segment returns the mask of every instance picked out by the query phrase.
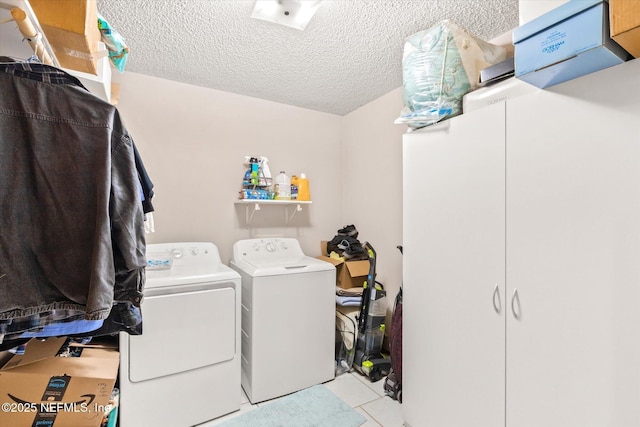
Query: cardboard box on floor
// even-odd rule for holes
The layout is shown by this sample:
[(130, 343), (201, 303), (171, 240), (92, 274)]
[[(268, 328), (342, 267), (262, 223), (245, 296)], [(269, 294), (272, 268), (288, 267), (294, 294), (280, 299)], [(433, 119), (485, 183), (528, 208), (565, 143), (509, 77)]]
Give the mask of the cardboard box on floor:
[(370, 266), (369, 260), (345, 261), (338, 259), (330, 258), (327, 249), (327, 241), (321, 241), (321, 250), (322, 256), (317, 258), (332, 264), (336, 267), (336, 286), (345, 289), (356, 287), (362, 287), (367, 278)]
[(636, 58), (640, 58), (640, 1), (636, 0), (609, 0), (610, 24), (610, 36), (627, 51)]
[(98, 60), (107, 53), (106, 50), (100, 51), (98, 44), (101, 40), (101, 34), (98, 28), (96, 0), (30, 0), (30, 4), (48, 40), (52, 47), (61, 67), (97, 75), (98, 71)]
[(66, 338), (48, 338), (45, 342), (34, 339), (28, 342), (24, 355), (14, 355), (8, 359), (0, 369), (0, 426), (29, 426), (36, 425), (62, 427), (99, 427), (101, 423), (110, 398), (118, 374), (119, 354), (117, 350), (105, 347), (71, 346), (81, 354), (77, 357), (56, 357), (65, 347)]

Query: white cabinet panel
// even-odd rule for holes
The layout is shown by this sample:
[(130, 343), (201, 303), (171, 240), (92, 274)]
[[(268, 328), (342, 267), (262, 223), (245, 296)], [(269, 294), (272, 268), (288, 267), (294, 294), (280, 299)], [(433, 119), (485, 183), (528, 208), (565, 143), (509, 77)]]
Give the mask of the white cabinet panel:
[(507, 314), (507, 426), (554, 427), (625, 427), (640, 426), (640, 81), (630, 77), (630, 70), (638, 76), (638, 63), (625, 65), (563, 85), (557, 91), (540, 91), (537, 95), (511, 101), (507, 106), (507, 291), (510, 299), (517, 288), (519, 319)]
[[(518, 427), (639, 427), (640, 417), (640, 60), (635, 60), (557, 86), (457, 117), (422, 131), (404, 135), (404, 269), (403, 414), (409, 427), (495, 426)], [(498, 314), (491, 305), (491, 287), (497, 284), (502, 305)]]
[(505, 116), (504, 102), (404, 136), (404, 266), (403, 416), (408, 426), (503, 426), (504, 422), (505, 307), (504, 303), (505, 163)]

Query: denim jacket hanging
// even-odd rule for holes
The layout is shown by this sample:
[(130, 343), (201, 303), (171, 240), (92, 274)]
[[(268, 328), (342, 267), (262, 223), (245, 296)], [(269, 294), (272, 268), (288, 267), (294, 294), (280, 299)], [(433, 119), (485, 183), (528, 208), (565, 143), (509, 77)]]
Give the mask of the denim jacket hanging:
[(135, 146), (115, 107), (90, 94), (76, 79), (60, 70), (42, 64), (8, 63), (0, 66), (0, 322), (37, 314), (46, 323), (47, 312), (66, 310), (70, 318), (80, 313), (88, 320), (107, 319), (115, 302), (123, 302), (139, 307), (143, 295), (145, 258), (144, 216), (140, 196), (140, 182), (135, 162)]

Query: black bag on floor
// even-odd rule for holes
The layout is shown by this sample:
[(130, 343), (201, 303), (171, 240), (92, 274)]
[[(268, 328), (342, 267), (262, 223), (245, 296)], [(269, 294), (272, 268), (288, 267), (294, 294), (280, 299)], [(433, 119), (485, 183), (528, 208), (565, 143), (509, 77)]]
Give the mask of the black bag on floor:
[(402, 403), (402, 310), (403, 306), (402, 301), (402, 288), (396, 299), (396, 304), (392, 318), (392, 326), (390, 336), (391, 364), (391, 371), (385, 380), (384, 387), (385, 393), (390, 397)]
[[(402, 402), (402, 313), (403, 309), (402, 296), (402, 286), (396, 297), (394, 305), (394, 311), (392, 317), (390, 336), (391, 368), (390, 372), (385, 380), (384, 385), (385, 394), (395, 400)], [(401, 247), (398, 248), (402, 251)]]

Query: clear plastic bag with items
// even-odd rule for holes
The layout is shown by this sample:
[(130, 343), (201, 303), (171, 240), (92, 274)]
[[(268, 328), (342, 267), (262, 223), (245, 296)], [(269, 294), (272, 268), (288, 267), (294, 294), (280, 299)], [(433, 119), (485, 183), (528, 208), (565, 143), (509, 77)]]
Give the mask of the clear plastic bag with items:
[(477, 88), (480, 70), (506, 59), (507, 49), (476, 38), (449, 20), (444, 20), (427, 30), (414, 34), (405, 41), (403, 59), (403, 71), (404, 107), (399, 118), (394, 123), (407, 124), (413, 128), (417, 128), (427, 126), (462, 113), (462, 97), (468, 92)]

